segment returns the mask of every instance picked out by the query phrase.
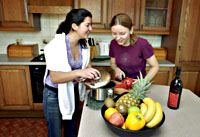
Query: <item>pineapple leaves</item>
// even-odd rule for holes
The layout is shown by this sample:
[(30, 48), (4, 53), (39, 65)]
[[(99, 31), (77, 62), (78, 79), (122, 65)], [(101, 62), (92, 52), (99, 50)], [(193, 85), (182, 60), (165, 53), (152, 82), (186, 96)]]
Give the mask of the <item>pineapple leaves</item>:
[(142, 99), (147, 96), (145, 95), (147, 94), (151, 91), (148, 89), (152, 83), (151, 81), (150, 83), (150, 76), (146, 76), (144, 79), (141, 72), (140, 73), (140, 77), (137, 78), (138, 81), (134, 84), (133, 85), (131, 90), (131, 94), (132, 94), (137, 98)]

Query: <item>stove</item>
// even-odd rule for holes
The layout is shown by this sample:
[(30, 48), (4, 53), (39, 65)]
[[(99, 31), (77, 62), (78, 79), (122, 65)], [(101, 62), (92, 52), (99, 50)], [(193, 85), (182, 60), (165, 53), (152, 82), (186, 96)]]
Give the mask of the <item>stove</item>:
[[(44, 89), (43, 80), (44, 76), (46, 67), (46, 65), (30, 65), (29, 68), (30, 68), (30, 72), (31, 82), (32, 88), (33, 102), (36, 103), (42, 103), (43, 95), (43, 87)], [(31, 62), (45, 62), (45, 58), (44, 54), (41, 54), (37, 56), (32, 59)]]
[(31, 62), (45, 62), (45, 58), (44, 54), (41, 54), (37, 56), (32, 59)]

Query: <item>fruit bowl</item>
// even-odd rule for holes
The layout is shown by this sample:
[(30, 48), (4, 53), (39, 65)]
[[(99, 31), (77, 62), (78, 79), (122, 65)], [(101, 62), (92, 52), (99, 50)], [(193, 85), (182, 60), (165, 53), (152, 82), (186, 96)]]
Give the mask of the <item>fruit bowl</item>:
[[(157, 129), (162, 126), (165, 120), (165, 115), (163, 111), (163, 118), (159, 125), (155, 126), (156, 127), (150, 128), (146, 127), (146, 126), (142, 128), (142, 129), (138, 131), (134, 131), (123, 129), (119, 127), (113, 125), (106, 120), (104, 116), (104, 112), (105, 112), (107, 108), (104, 104), (102, 108), (101, 107), (101, 112), (102, 118), (103, 118), (105, 123), (111, 131), (118, 135), (123, 137), (140, 136), (150, 136)], [(120, 95), (115, 98), (114, 99), (115, 102), (123, 95), (127, 93), (124, 93)]]

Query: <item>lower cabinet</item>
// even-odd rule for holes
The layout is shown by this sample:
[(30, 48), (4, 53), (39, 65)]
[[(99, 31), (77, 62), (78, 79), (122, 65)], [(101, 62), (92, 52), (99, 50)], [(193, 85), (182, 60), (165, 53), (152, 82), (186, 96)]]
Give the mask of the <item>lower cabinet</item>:
[(189, 89), (190, 90), (198, 96), (200, 97), (200, 68), (198, 67), (180, 67), (182, 68), (181, 75), (181, 79), (183, 83), (183, 88)]
[(31, 110), (33, 107), (33, 102), (32, 95), (30, 78), (29, 67), (27, 66), (15, 66), (11, 65), (13, 66), (0, 66), (0, 110)]
[[(165, 85), (170, 85), (171, 82), (173, 78), (173, 72), (174, 68), (172, 67), (160, 67), (159, 71), (156, 75), (152, 80), (152, 84)], [(146, 69), (147, 73), (149, 69), (149, 68), (148, 66)]]

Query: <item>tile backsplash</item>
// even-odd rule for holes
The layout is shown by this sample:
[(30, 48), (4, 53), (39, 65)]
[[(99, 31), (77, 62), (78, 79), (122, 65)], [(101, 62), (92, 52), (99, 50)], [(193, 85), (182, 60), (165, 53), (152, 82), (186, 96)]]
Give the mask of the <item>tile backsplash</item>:
[[(24, 32), (4, 31), (0, 31), (0, 54), (7, 54), (7, 46), (10, 44), (16, 43), (17, 41), (22, 43), (23, 44), (37, 44), (39, 45), (39, 49), (43, 49), (45, 45), (43, 42), (44, 40), (48, 42), (53, 38), (56, 32), (58, 25), (64, 20), (66, 15), (48, 14), (42, 14), (41, 19), (41, 31), (37, 32)], [(148, 40), (150, 44), (152, 44), (153, 47), (160, 47), (161, 45), (161, 40), (162, 36), (156, 35), (138, 35)], [(109, 43), (112, 39), (112, 38), (111, 34), (96, 34), (92, 33), (89, 37), (93, 37), (94, 38), (96, 42)], [(42, 52), (40, 51), (39, 51), (40, 53)]]

